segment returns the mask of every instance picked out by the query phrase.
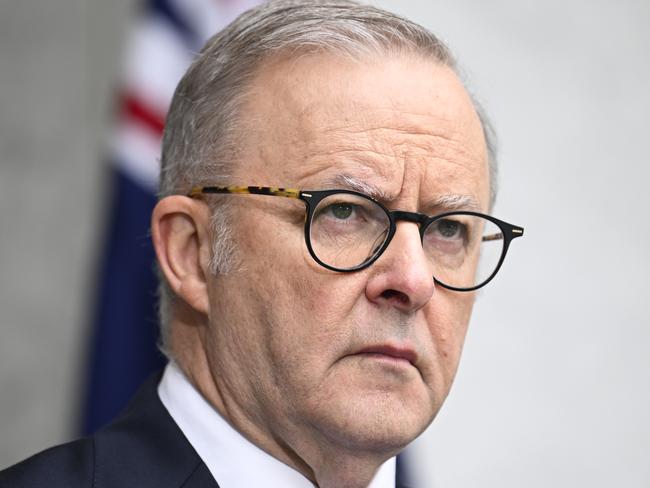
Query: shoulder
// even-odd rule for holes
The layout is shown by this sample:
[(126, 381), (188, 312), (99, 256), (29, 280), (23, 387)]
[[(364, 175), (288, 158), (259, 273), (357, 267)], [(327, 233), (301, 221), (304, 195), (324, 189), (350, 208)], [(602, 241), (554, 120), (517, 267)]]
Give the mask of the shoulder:
[(94, 448), (92, 439), (86, 438), (48, 449), (25, 460), (5, 470), (0, 472), (0, 488), (26, 488), (47, 486), (53, 488), (92, 486), (92, 479), (94, 471)]
[(157, 393), (157, 385), (161, 375), (154, 375), (144, 384), (120, 417), (91, 437), (53, 448), (36, 455), (0, 473), (0, 488), (29, 488), (33, 487), (64, 488), (113, 488), (122, 487), (128, 479), (128, 485), (140, 488), (176, 488), (183, 486), (217, 487), (204, 464), (161, 403)]

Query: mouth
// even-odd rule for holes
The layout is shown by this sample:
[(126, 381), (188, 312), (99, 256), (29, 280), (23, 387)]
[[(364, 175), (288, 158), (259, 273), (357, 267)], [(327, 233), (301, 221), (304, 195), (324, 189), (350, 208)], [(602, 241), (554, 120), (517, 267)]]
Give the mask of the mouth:
[(372, 346), (362, 349), (355, 354), (379, 360), (387, 361), (395, 363), (401, 363), (415, 365), (417, 358), (416, 354), (414, 350), (406, 347), (397, 347), (389, 345), (379, 345), (377, 346)]

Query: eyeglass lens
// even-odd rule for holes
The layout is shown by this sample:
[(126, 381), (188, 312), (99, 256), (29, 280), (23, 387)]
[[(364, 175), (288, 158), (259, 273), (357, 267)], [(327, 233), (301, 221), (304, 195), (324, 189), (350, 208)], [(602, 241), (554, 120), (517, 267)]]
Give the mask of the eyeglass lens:
[[(310, 226), (310, 242), (314, 253), (324, 264), (340, 270), (348, 270), (360, 267), (375, 258), (387, 239), (390, 231), (390, 218), (384, 209), (371, 200), (355, 194), (339, 193), (330, 195), (321, 200), (313, 211)], [(424, 231), (422, 241), (424, 252), (429, 259), (434, 277), (443, 284), (457, 288), (471, 288), (484, 282), (492, 275), (498, 266), (503, 251), (504, 241), (500, 228), (491, 221), (479, 216), (459, 214), (452, 214), (433, 221)]]
[(371, 260), (379, 250), (387, 237), (390, 226), (389, 217), (384, 210), (373, 201), (356, 195), (342, 193), (328, 196), (321, 200), (313, 213), (310, 231), (311, 244), (314, 252), (322, 262), (335, 268), (344, 270), (354, 268)]

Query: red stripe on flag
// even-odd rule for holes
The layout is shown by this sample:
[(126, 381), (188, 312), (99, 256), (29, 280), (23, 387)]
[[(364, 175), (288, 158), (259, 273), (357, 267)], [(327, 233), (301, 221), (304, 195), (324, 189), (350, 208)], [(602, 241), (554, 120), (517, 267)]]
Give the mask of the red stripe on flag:
[(132, 95), (126, 94), (123, 98), (123, 111), (124, 115), (137, 121), (145, 126), (159, 136), (162, 136), (165, 120), (165, 115), (158, 112), (147, 106), (140, 100)]

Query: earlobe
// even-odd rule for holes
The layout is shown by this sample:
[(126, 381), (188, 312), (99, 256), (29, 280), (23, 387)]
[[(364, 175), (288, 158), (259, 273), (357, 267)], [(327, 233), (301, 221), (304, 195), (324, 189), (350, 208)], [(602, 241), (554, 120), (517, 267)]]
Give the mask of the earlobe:
[(210, 257), (209, 208), (204, 202), (175, 194), (160, 200), (153, 211), (151, 226), (153, 243), (160, 268), (173, 292), (199, 313), (207, 314), (209, 310), (207, 286), (208, 269)]

